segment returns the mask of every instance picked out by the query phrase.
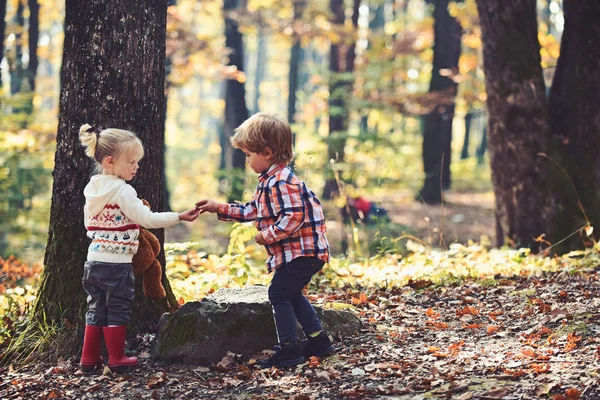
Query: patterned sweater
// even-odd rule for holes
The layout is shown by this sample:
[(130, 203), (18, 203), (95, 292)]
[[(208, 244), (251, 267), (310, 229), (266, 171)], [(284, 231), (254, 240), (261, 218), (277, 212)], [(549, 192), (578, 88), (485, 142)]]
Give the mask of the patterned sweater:
[(139, 225), (151, 229), (173, 226), (179, 222), (178, 213), (174, 212), (154, 213), (139, 200), (135, 189), (120, 178), (110, 175), (99, 174), (92, 177), (84, 191), (86, 202), (84, 210), (84, 221), (87, 231), (87, 235), (92, 241), (88, 249), (87, 261), (100, 261), (112, 263), (130, 263), (138, 248)]

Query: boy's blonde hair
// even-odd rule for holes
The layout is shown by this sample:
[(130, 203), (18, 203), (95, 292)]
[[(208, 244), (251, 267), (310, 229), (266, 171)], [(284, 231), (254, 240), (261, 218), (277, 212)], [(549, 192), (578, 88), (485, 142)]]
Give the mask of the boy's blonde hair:
[(234, 135), (230, 139), (234, 148), (243, 148), (251, 152), (262, 154), (267, 147), (273, 151), (273, 161), (276, 163), (288, 163), (293, 159), (292, 140), (292, 132), (287, 120), (276, 114), (258, 113), (252, 116), (235, 129)]
[(96, 162), (95, 172), (101, 172), (101, 162), (108, 156), (112, 156), (117, 164), (124, 160), (125, 158), (133, 156), (141, 159), (144, 154), (143, 146), (140, 140), (135, 133), (126, 130), (110, 128), (97, 132), (90, 124), (85, 124), (80, 127), (79, 134), (80, 141), (85, 149), (85, 154)]

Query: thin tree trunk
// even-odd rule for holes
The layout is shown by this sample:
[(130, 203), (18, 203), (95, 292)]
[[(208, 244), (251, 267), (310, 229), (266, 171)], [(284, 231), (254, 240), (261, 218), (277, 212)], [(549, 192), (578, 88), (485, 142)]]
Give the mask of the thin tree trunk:
[(29, 82), (30, 92), (35, 93), (35, 80), (37, 75), (38, 61), (38, 55), (37, 53), (39, 37), (39, 13), (40, 7), (37, 0), (28, 0), (28, 5), (30, 14), (29, 17), (28, 45), (29, 45), (29, 59), (27, 71), (27, 78)]
[(260, 86), (264, 78), (265, 73), (267, 47), (267, 36), (264, 34), (262, 26), (259, 26), (257, 36), (257, 44), (256, 67), (254, 85), (254, 90), (253, 113), (259, 112)]
[(10, 93), (13, 95), (21, 91), (23, 76), (22, 49), (23, 45), (22, 40), (22, 33), (24, 30), (24, 7), (23, 0), (18, 0), (15, 16), (15, 23), (16, 27), (14, 45), (14, 58), (9, 66), (10, 74)]
[(508, 2), (497, 0), (476, 0), (482, 30), (483, 50), (489, 118), (488, 129), (492, 176), (496, 201), (497, 243), (500, 246), (506, 243), (517, 246), (530, 246), (537, 250), (541, 244), (534, 239), (544, 234), (549, 238), (554, 238), (554, 233), (549, 228), (560, 216), (562, 205), (560, 193), (568, 189), (558, 171), (540, 153), (561, 163), (553, 149), (548, 120), (538, 38), (535, 0), (519, 0)]
[[(113, 0), (109, 8), (102, 0), (66, 0), (65, 37), (61, 75), (62, 81), (49, 232), (44, 262), (45, 267), (35, 308), (35, 316), (59, 322), (64, 319), (73, 323), (81, 322), (86, 305), (81, 279), (89, 242), (86, 236), (83, 221), (83, 189), (89, 180), (92, 162), (82, 151), (77, 134), (79, 126), (84, 123), (132, 130), (137, 133), (144, 144), (145, 154), (134, 184), (140, 198), (147, 199), (154, 210), (161, 210), (163, 201), (162, 160), (165, 114), (164, 83), (166, 20), (166, 0), (134, 2), (126, 0)], [(177, 304), (163, 269), (163, 284), (167, 292), (167, 299), (155, 302), (141, 295), (141, 280), (136, 280), (136, 294), (131, 328), (140, 329), (152, 327), (163, 312), (176, 309)], [(163, 243), (163, 230), (154, 230), (156, 234)], [(164, 253), (159, 259), (164, 266)]]
[[(6, 22), (5, 22), (7, 6), (7, 0), (0, 0), (0, 64), (4, 57), (4, 46), (6, 26)], [(3, 83), (1, 69), (0, 72), (0, 92), (2, 92)]]
[[(302, 48), (298, 34), (294, 31), (292, 37), (293, 43), (291, 49), (289, 74), (288, 79), (288, 122), (292, 125), (295, 121), (297, 94), (300, 68), (302, 53)], [(305, 0), (293, 0), (294, 14), (293, 19), (294, 23), (302, 18), (303, 11), (306, 4)]]
[(463, 145), (461, 153), (461, 159), (467, 159), (469, 156), (469, 146), (471, 126), (472, 118), (472, 114), (470, 110), (466, 113), (466, 114), (464, 118), (464, 129), (465, 129)]
[[(247, 119), (249, 115), (245, 100), (245, 84), (235, 79), (228, 79), (225, 83), (225, 103), (224, 136), (221, 142), (222, 146), (222, 150), (225, 154), (224, 160), (226, 164), (225, 168), (230, 186), (228, 197), (228, 201), (238, 201), (242, 199), (244, 182), (245, 154), (239, 149), (234, 149), (229, 142), (229, 138), (233, 135), (234, 131), (241, 123)], [(230, 51), (228, 66), (235, 66), (238, 71), (244, 71), (243, 62), (244, 58), (243, 43), (243, 38), (238, 28), (238, 21), (230, 17), (230, 13), (238, 8), (238, 0), (225, 0), (223, 6), (225, 17), (225, 26), (226, 46)]]
[(453, 79), (444, 72), (450, 71), (454, 74), (458, 73), (458, 61), (460, 56), (462, 28), (456, 19), (449, 14), (448, 7), (449, 0), (436, 0), (434, 12), (434, 36), (432, 76), (429, 91), (431, 93), (439, 93), (445, 97), (443, 104), (436, 105), (432, 111), (423, 118), (423, 146), (422, 150), (425, 179), (423, 187), (416, 198), (430, 204), (440, 203), (442, 199), (441, 191), (450, 187), (450, 171), (452, 127), (455, 106), (454, 102), (458, 85)]
[[(328, 160), (335, 160), (335, 162), (344, 162), (344, 150), (348, 126), (349, 112), (349, 98), (352, 93), (355, 52), (355, 39), (353, 38), (347, 43), (331, 43), (329, 67), (331, 74), (329, 101), (329, 126), (328, 147)], [(330, 0), (330, 9), (333, 15), (332, 22), (340, 27), (344, 26), (345, 15), (344, 0)], [(332, 173), (325, 181), (323, 193), (323, 199), (331, 199), (339, 194), (338, 185)], [(352, 25), (356, 31), (358, 24), (358, 13), (360, 5), (360, 0), (353, 0)]]

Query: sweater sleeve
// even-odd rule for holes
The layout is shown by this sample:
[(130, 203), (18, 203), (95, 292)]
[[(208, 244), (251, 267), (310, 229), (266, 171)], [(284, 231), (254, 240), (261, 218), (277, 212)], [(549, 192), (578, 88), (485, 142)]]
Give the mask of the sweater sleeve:
[(175, 212), (153, 212), (146, 206), (142, 202), (137, 196), (135, 189), (129, 185), (125, 185), (121, 192), (119, 199), (119, 206), (122, 210), (125, 216), (137, 224), (149, 229), (165, 228), (175, 225), (179, 222), (179, 214)]

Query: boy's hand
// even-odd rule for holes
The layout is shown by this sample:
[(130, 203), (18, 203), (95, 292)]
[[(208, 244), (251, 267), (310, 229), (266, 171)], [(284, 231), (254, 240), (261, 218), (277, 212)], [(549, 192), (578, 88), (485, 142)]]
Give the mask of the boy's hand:
[(262, 245), (266, 245), (267, 243), (262, 234), (262, 232), (260, 232), (255, 236), (255, 240), (258, 244)]
[(196, 203), (195, 205), (200, 214), (207, 212), (213, 213), (217, 213), (218, 209), (218, 203), (212, 200), (208, 199), (204, 199)]
[(196, 207), (191, 209), (183, 212), (179, 214), (179, 220), (181, 221), (185, 221), (192, 222), (196, 220), (199, 215), (199, 211)]

